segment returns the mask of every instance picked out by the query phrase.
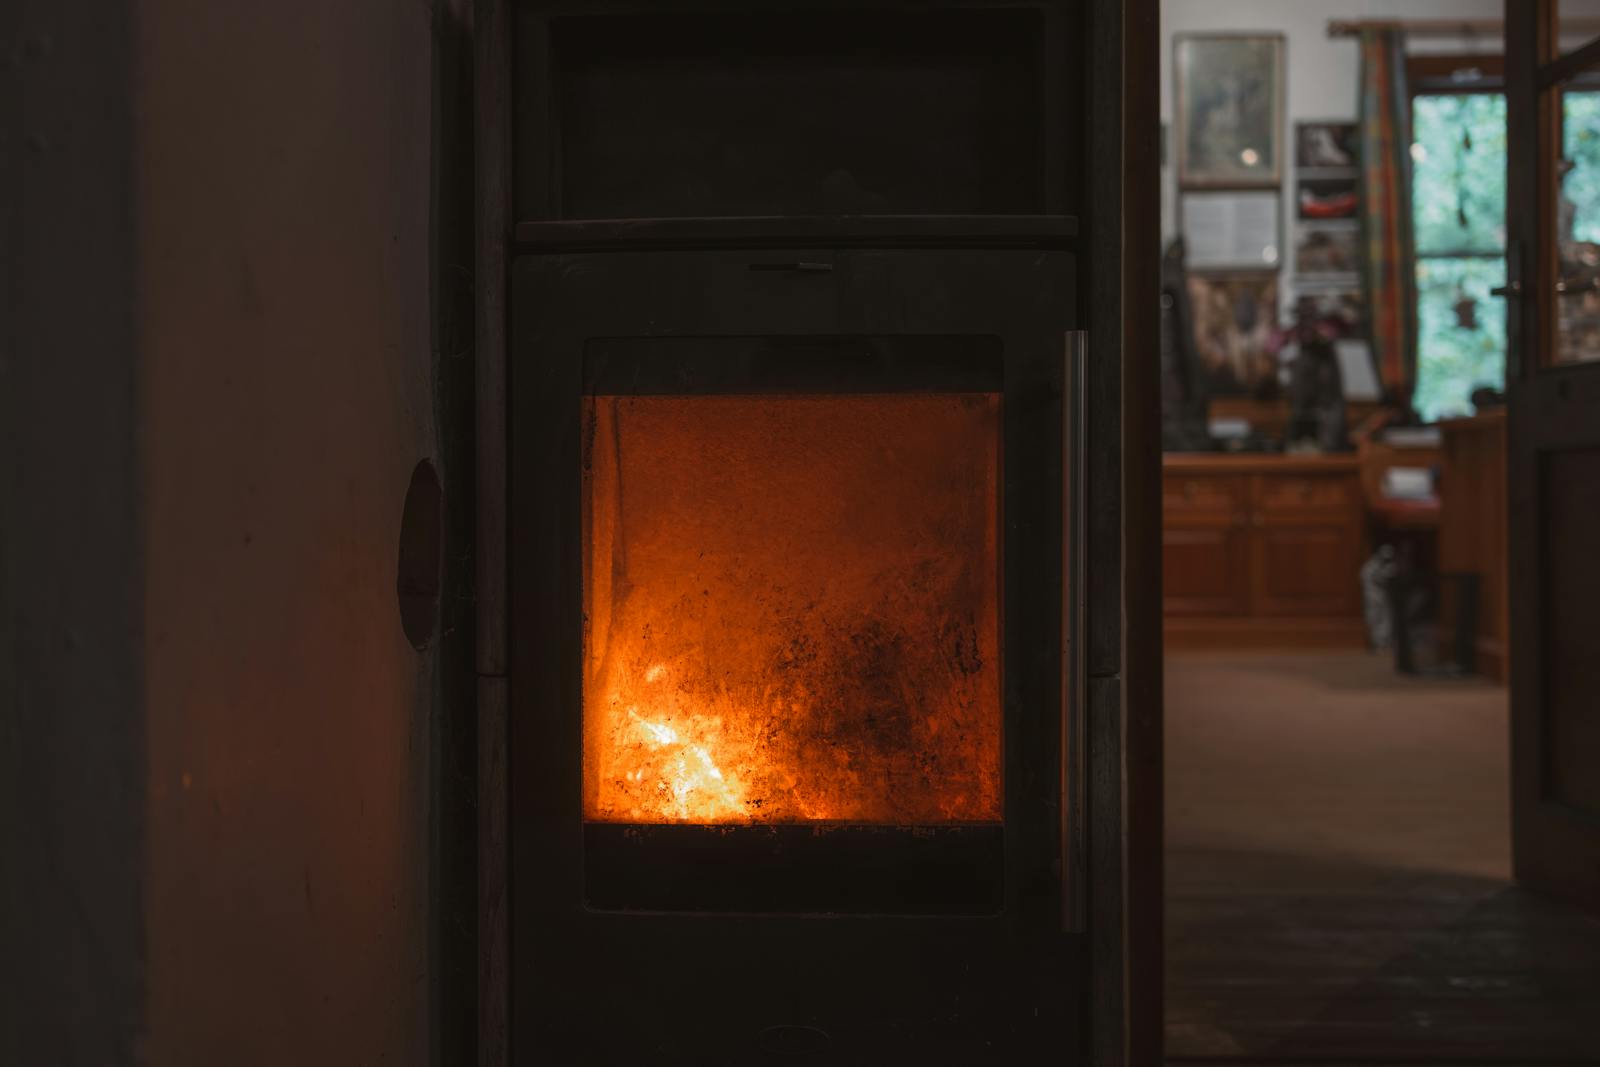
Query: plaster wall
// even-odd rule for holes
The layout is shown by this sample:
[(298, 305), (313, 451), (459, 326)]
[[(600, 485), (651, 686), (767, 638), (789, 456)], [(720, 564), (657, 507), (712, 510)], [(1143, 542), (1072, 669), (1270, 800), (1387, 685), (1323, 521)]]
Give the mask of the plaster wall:
[(431, 4), (388, 0), (223, 5), (192, 0), (141, 0), (135, 90), (144, 574), (143, 643), (148, 832), (145, 878), (148, 1057), (155, 1064), (421, 1064), (429, 1058), (429, 760), (436, 663), (407, 644), (396, 609), (396, 541), (411, 467), (436, 452), (430, 314)]

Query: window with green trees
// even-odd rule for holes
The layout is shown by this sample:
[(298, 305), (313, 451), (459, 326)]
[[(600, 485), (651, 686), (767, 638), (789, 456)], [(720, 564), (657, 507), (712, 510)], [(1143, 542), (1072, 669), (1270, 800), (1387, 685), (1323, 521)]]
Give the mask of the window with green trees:
[[(1413, 401), (1418, 413), (1428, 420), (1471, 412), (1471, 391), (1481, 386), (1503, 387), (1507, 334), (1504, 302), (1489, 293), (1505, 282), (1506, 122), (1505, 97), (1497, 92), (1419, 94), (1413, 101), (1413, 199), (1418, 305), (1418, 372)], [(1573, 164), (1563, 182), (1563, 195), (1571, 203), (1572, 231), (1563, 239), (1600, 243), (1600, 91), (1570, 91), (1564, 94), (1563, 156)]]
[(1565, 159), (1573, 164), (1563, 180), (1563, 195), (1573, 206), (1573, 226), (1570, 234), (1560, 235), (1562, 239), (1600, 244), (1600, 91), (1567, 91), (1563, 97), (1564, 125), (1563, 147)]
[(1506, 123), (1505, 97), (1497, 93), (1453, 93), (1417, 96), (1413, 103), (1413, 189), (1418, 325), (1418, 363), (1413, 405), (1428, 420), (1471, 412), (1470, 395), (1479, 386), (1503, 386), (1507, 336), (1504, 301), (1489, 294), (1505, 281)]

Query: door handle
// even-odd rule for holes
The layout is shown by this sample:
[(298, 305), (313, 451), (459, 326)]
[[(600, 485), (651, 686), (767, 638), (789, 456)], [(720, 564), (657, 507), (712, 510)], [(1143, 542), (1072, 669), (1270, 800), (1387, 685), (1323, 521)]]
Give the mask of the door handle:
[(1493, 288), (1489, 291), (1491, 296), (1500, 297), (1520, 297), (1523, 292), (1523, 287), (1520, 280), (1514, 280), (1503, 286)]

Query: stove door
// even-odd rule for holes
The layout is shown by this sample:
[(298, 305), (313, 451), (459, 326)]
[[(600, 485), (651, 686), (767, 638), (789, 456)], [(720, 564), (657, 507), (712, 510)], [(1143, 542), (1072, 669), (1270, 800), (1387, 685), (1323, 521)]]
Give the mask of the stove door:
[(523, 256), (514, 267), (511, 363), (511, 787), (513, 1048), (558, 1054), (554, 1062), (752, 1063), (792, 1042), (816, 1043), (841, 1062), (912, 1062), (918, 1056), (1070, 1048), (1087, 972), (1083, 939), (1065, 928), (1075, 902), (1077, 712), (1062, 651), (1070, 646), (1071, 458), (1066, 349), (1075, 286), (1069, 253), (1031, 251), (834, 251), (622, 252)]

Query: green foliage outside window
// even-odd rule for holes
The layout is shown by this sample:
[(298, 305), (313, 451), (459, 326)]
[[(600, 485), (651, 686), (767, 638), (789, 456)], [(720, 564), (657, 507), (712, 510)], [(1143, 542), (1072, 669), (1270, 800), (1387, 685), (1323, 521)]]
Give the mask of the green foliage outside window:
[(1565, 195), (1577, 206), (1573, 240), (1600, 243), (1600, 92), (1568, 92), (1564, 98), (1564, 155), (1575, 165), (1566, 178), (1563, 187)]
[(1414, 101), (1413, 126), (1414, 233), (1418, 256), (1476, 253), (1504, 254), (1507, 164), (1506, 101), (1500, 93), (1418, 96)]
[(1429, 420), (1471, 412), (1470, 393), (1479, 386), (1503, 386), (1506, 334), (1504, 301), (1491, 297), (1488, 290), (1504, 283), (1506, 160), (1505, 98), (1498, 94), (1453, 94), (1417, 97), (1414, 102), (1413, 194), (1418, 302), (1418, 375), (1412, 402), (1420, 415)]
[[(1470, 393), (1480, 386), (1502, 387), (1507, 332), (1505, 300), (1490, 296), (1490, 290), (1505, 283), (1504, 258), (1458, 257), (1419, 258), (1417, 267), (1418, 329), (1420, 339), (1418, 377), (1413, 404), (1425, 420), (1471, 413)], [(1475, 329), (1461, 326), (1456, 308), (1464, 298), (1474, 302)]]

